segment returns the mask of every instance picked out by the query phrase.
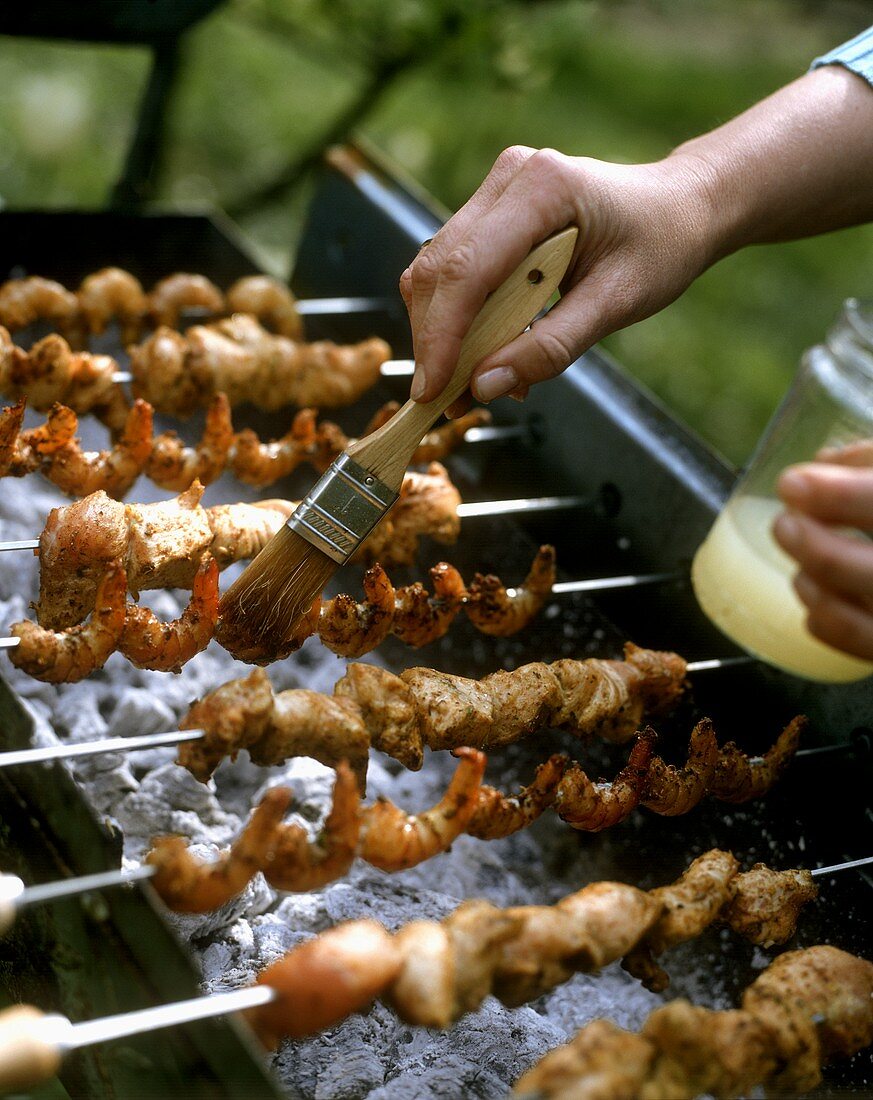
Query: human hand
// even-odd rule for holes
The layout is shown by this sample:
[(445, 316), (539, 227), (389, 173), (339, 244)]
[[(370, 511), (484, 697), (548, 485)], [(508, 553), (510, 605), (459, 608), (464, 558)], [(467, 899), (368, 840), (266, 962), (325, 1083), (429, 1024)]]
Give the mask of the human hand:
[(780, 478), (777, 490), (789, 510), (774, 521), (774, 535), (780, 546), (798, 562), (801, 568), (794, 580), (795, 591), (808, 610), (807, 627), (817, 639), (855, 656), (873, 661), (873, 543), (840, 532), (840, 527), (853, 527), (873, 534), (873, 444), (864, 442), (837, 452), (822, 452), (815, 462), (789, 467)]
[(415, 400), (426, 402), (438, 396), (451, 376), (464, 336), (488, 295), (507, 278), (536, 244), (572, 223), (580, 227), (579, 241), (561, 289), (563, 296), (549, 314), (500, 351), (485, 358), (474, 371), (471, 386), (474, 396), (485, 403), (505, 393), (523, 399), (532, 383), (556, 376), (597, 340), (668, 305), (713, 259), (705, 230), (710, 218), (701, 164), (693, 155), (674, 155), (654, 164), (627, 166), (518, 146), (504, 151), (477, 192), (420, 253), (400, 281), (412, 328), (416, 369), (411, 391)]

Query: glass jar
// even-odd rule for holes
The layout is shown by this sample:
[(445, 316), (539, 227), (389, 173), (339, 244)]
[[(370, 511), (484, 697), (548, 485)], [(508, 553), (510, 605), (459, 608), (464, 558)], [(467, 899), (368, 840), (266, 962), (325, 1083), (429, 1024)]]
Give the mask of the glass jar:
[[(728, 636), (753, 655), (784, 670), (809, 679), (826, 682), (849, 682), (873, 674), (873, 663), (844, 654), (812, 637), (805, 627), (806, 609), (793, 590), (792, 580), (798, 569), (797, 562), (779, 548), (772, 535), (773, 520), (784, 508), (775, 491), (779, 475), (788, 465), (813, 460), (824, 447), (834, 451), (865, 440), (873, 447), (873, 302), (846, 301), (843, 312), (823, 343), (806, 352), (796, 378), (766, 430), (745, 474), (741, 477), (693, 562), (692, 581), (698, 601), (710, 619)], [(855, 538), (869, 539), (869, 532), (850, 531)], [(828, 458), (839, 461), (839, 453)]]

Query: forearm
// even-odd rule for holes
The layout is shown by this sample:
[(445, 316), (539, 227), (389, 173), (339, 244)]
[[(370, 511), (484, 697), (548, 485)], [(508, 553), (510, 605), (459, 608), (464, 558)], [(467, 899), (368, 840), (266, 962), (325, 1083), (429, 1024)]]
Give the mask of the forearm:
[(705, 223), (702, 227), (710, 263), (748, 244), (772, 242), (808, 236), (873, 219), (873, 89), (864, 79), (840, 66), (831, 65), (810, 72), (717, 129), (679, 146), (661, 165), (668, 171), (685, 177), (702, 202)]

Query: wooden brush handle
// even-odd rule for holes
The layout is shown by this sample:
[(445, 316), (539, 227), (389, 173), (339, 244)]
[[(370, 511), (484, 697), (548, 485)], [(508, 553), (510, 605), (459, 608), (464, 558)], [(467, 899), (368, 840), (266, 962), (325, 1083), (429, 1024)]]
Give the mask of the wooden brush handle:
[(385, 426), (349, 446), (347, 454), (391, 488), (399, 490), (403, 476), (415, 450), (441, 414), (468, 389), (473, 369), (482, 359), (503, 347), (520, 334), (545, 306), (558, 287), (569, 266), (578, 234), (577, 227), (569, 227), (539, 244), (505, 282), (489, 296), (464, 339), (454, 372), (447, 386), (437, 398), (425, 405), (409, 400)]

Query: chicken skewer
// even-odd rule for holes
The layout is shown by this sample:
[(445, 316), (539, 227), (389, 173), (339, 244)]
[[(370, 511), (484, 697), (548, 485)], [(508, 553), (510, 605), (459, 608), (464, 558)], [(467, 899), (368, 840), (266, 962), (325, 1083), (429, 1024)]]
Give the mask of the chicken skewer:
[(147, 295), (137, 277), (118, 267), (106, 267), (86, 277), (75, 294), (56, 281), (37, 276), (9, 280), (0, 287), (0, 323), (12, 332), (44, 319), (55, 325), (82, 344), (87, 335), (100, 335), (113, 318), (118, 322), (125, 344), (138, 339), (143, 327), (157, 325), (178, 327), (182, 314), (192, 312), (214, 316), (235, 312), (249, 313), (282, 335), (299, 338), (303, 333), (302, 318), (309, 316), (384, 311), (395, 307), (391, 299), (376, 297), (340, 297), (298, 300), (283, 282), (265, 275), (242, 276), (224, 293), (205, 276), (178, 272), (159, 281)]
[(205, 783), (223, 758), (247, 749), (254, 762), (264, 765), (278, 763), (296, 755), (308, 755), (331, 767), (346, 759), (359, 776), (364, 774), (371, 744), (413, 771), (422, 768), (424, 748), (447, 749), (470, 745), (485, 750), (517, 741), (541, 728), (568, 728), (581, 737), (596, 735), (618, 743), (632, 739), (644, 715), (668, 710), (686, 689), (686, 664), (679, 655), (641, 649), (628, 644), (623, 661), (593, 659), (536, 663), (508, 672), (497, 672), (477, 682), (423, 668), (408, 670), (400, 676), (372, 665), (350, 664), (330, 696), (302, 689), (275, 693), (265, 671), (256, 668), (247, 678), (228, 682), (210, 692), (192, 706), (179, 726), (206, 729), (204, 740), (180, 750), (179, 762)]
[[(619, 956), (639, 936), (657, 927), (665, 905), (635, 888), (616, 883), (595, 883), (551, 906), (532, 906), (501, 910), (485, 902), (470, 901), (440, 922), (416, 920), (390, 936), (375, 920), (348, 921), (297, 947), (262, 972), (254, 986), (75, 1024), (62, 1016), (47, 1016), (28, 1006), (17, 1006), (0, 1015), (0, 1088), (32, 1088), (55, 1074), (65, 1053), (81, 1047), (242, 1010), (266, 1045), (274, 1045), (281, 1036), (301, 1037), (324, 1029), (346, 1016), (365, 1009), (381, 995), (410, 1023), (443, 1026), (475, 1007), (493, 989), (508, 1005), (522, 1003), (541, 988), (552, 988), (576, 972), (592, 970)], [(873, 1040), (869, 991), (873, 966), (830, 946), (782, 955), (757, 981), (771, 990), (774, 984), (764, 980), (776, 971), (783, 987), (798, 972), (802, 983), (809, 979), (809, 960), (818, 983), (811, 1025), (831, 1038), (846, 1033), (842, 1054)], [(748, 884), (735, 873), (731, 897), (756, 906), (755, 893), (788, 875), (800, 893), (810, 892), (801, 872), (767, 872), (771, 879)], [(834, 981), (820, 981), (829, 967), (853, 994), (838, 996)], [(708, 913), (698, 932), (716, 917), (735, 927), (729, 906), (725, 913)], [(779, 935), (792, 931), (787, 920), (776, 918)], [(749, 930), (740, 922), (736, 931), (748, 938)], [(714, 852), (700, 858), (707, 860), (730, 854)], [(759, 900), (771, 911), (765, 892)], [(809, 1024), (797, 1033), (809, 1036)]]
[[(262, 488), (287, 475), (306, 462), (322, 473), (350, 441), (339, 426), (329, 421), (316, 424), (316, 409), (303, 409), (297, 413), (288, 432), (282, 438), (264, 444), (252, 430), (234, 433), (229, 403), (223, 394), (216, 394), (208, 408), (203, 436), (197, 445), (188, 447), (174, 432), (166, 432), (153, 439), (153, 411), (149, 403), (138, 399), (129, 410), (122, 433), (109, 450), (84, 452), (76, 435), (79, 421), (74, 411), (63, 405), (53, 405), (44, 424), (32, 429), (22, 429), (26, 399), (0, 410), (0, 476), (22, 477), (37, 471), (68, 495), (81, 497), (101, 489), (114, 498), (122, 498), (142, 473), (160, 487), (184, 492), (196, 480), (207, 486), (229, 469), (239, 481)], [(441, 459), (462, 442), (484, 439), (474, 431), (490, 423), (490, 414), (485, 409), (477, 409), (434, 430), (424, 439), (413, 460), (417, 466)], [(382, 408), (364, 433), (385, 422), (397, 405), (391, 401)]]
[(820, 945), (780, 955), (746, 988), (739, 1011), (714, 1011), (677, 999), (651, 1013), (639, 1033), (625, 1031), (607, 1019), (592, 1020), (567, 1044), (551, 1051), (519, 1080), (511, 1095), (519, 1100), (601, 1100), (606, 1096), (630, 1100), (667, 1096), (681, 1100), (707, 1095), (724, 1098), (750, 1095), (757, 1086), (769, 1086), (780, 1094), (800, 1095), (822, 1081), (821, 1067), (836, 1058), (849, 1057), (873, 1042), (873, 963), (830, 946)]
[[(250, 403), (269, 411), (290, 405), (332, 407), (352, 404), (381, 378), (381, 365), (391, 357), (388, 345), (376, 338), (344, 347), (325, 340), (307, 345), (267, 332), (250, 316), (238, 314), (213, 326), (195, 326), (184, 336), (162, 327), (142, 345), (131, 345), (135, 398), (145, 398), (157, 411), (187, 417), (221, 391), (232, 404)], [(6, 329), (0, 325), (0, 395), (16, 400), (25, 396), (34, 410), (45, 411), (58, 402), (69, 406), (79, 415), (90, 411), (116, 435), (123, 431), (131, 403), (119, 380), (118, 364), (111, 356), (73, 351), (65, 339), (54, 333), (37, 342), (28, 352), (15, 345)]]
[[(355, 855), (385, 871), (400, 871), (439, 854), (463, 831), (481, 840), (500, 839), (528, 826), (550, 807), (577, 830), (600, 831), (625, 819), (638, 804), (668, 817), (687, 813), (706, 795), (735, 804), (763, 796), (777, 782), (796, 749), (799, 726), (792, 722), (764, 758), (749, 758), (730, 744), (719, 750), (710, 722), (702, 722), (694, 732), (687, 766), (678, 770), (652, 755), (653, 734), (641, 734), (626, 766), (612, 782), (592, 783), (581, 769), (558, 754), (539, 767), (531, 785), (512, 798), (481, 782), (485, 756), (471, 749), (461, 749), (462, 761), (444, 798), (425, 814), (407, 816), (385, 800), (360, 810), (355, 778), (345, 762), (338, 764), (332, 809), (315, 844), (310, 844), (300, 827), (281, 824), (292, 795), (282, 788), (272, 788), (252, 814), (238, 840), (213, 863), (194, 857), (182, 837), (158, 838), (147, 860), (160, 869), (153, 885), (171, 909), (189, 912), (216, 908), (241, 891), (259, 870), (275, 888), (298, 892), (323, 886), (348, 870)], [(697, 742), (707, 737), (705, 751)]]
[[(365, 601), (360, 603), (343, 593), (316, 606), (307, 627), (330, 649), (341, 656), (357, 657), (376, 648), (390, 633), (414, 648), (426, 645), (445, 635), (462, 609), (477, 629), (489, 635), (506, 636), (520, 631), (536, 616), (549, 594), (555, 570), (553, 547), (541, 547), (523, 584), (509, 597), (497, 577), (477, 574), (468, 588), (455, 568), (444, 562), (432, 568), (433, 596), (419, 582), (395, 589), (382, 567), (376, 564), (364, 574)], [(84, 676), (105, 662), (114, 647), (138, 667), (161, 671), (176, 671), (206, 647), (214, 634), (218, 615), (218, 568), (213, 559), (205, 558), (193, 581), (192, 597), (182, 616), (170, 623), (161, 623), (149, 609), (127, 602), (126, 585), (114, 585), (104, 613), (92, 619), (91, 625), (54, 631), (25, 622), (11, 624), (12, 637), (0, 639), (0, 648), (20, 648), (11, 658), (14, 664), (35, 677), (59, 682)], [(63, 656), (73, 649), (82, 650), (82, 660), (65, 661)], [(101, 605), (106, 584), (98, 588), (97, 606)], [(88, 660), (89, 647), (94, 660)]]
[(300, 892), (321, 888), (345, 875), (356, 857), (386, 872), (405, 870), (446, 851), (466, 827), (475, 812), (486, 761), (484, 753), (461, 748), (458, 767), (442, 798), (432, 808), (417, 814), (406, 814), (384, 798), (362, 809), (356, 778), (345, 763), (338, 764), (331, 810), (317, 840), (311, 842), (304, 827), (282, 822), (294, 796), (288, 788), (274, 787), (267, 792), (232, 847), (213, 862), (206, 863), (191, 854), (184, 838), (175, 835), (156, 838), (146, 861), (155, 868), (154, 886), (168, 907), (178, 912), (205, 912), (219, 907), (241, 892), (259, 871), (276, 890)]
[[(262, 972), (257, 981), (280, 990), (281, 998), (248, 1018), (266, 1045), (273, 1046), (281, 1035), (301, 1037), (333, 1025), (352, 1012), (364, 1010), (378, 997), (390, 1005), (407, 1024), (445, 1028), (493, 994), (510, 1009), (527, 1003), (568, 980), (574, 973), (594, 971), (627, 955), (641, 944), (655, 943), (661, 951), (695, 937), (717, 922), (756, 944), (784, 943), (794, 932), (799, 912), (818, 893), (805, 870), (774, 871), (761, 865), (742, 874), (732, 853), (714, 850), (696, 859), (674, 885), (647, 892), (622, 883), (600, 882), (589, 885), (553, 905), (530, 905), (500, 909), (484, 901), (467, 901), (442, 921), (415, 920), (391, 936), (374, 921), (348, 921), (297, 947)], [(348, 986), (338, 991), (328, 975), (338, 970), (354, 976), (355, 995), (350, 998)]]

